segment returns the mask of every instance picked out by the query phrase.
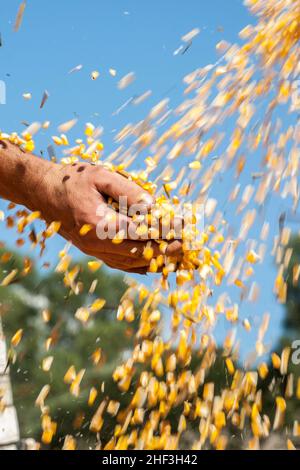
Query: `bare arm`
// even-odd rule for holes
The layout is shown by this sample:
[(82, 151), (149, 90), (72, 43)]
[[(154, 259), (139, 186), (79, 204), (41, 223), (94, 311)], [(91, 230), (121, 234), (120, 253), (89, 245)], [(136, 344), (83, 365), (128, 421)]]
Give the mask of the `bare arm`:
[(31, 209), (34, 204), (34, 195), (35, 189), (43, 178), (46, 172), (52, 168), (53, 164), (49, 162), (24, 152), (18, 147), (5, 140), (6, 141), (0, 141), (0, 197), (25, 206)]
[[(131, 239), (128, 235), (121, 244), (115, 244), (111, 238), (100, 239), (97, 230), (103, 231), (113, 225), (119, 231), (126, 227), (132, 229), (132, 220), (125, 215), (114, 212), (107, 204), (108, 195), (117, 201), (120, 196), (127, 196), (129, 205), (141, 203), (147, 206), (151, 204), (152, 199), (149, 194), (133, 182), (116, 173), (111, 172), (105, 168), (82, 163), (71, 165), (61, 165), (47, 161), (24, 152), (18, 147), (5, 140), (0, 142), (0, 197), (25, 206), (32, 211), (40, 211), (44, 219), (48, 222), (57, 221), (62, 222), (60, 234), (85, 253), (103, 260), (107, 264), (111, 267), (130, 272), (145, 273), (149, 267), (149, 260), (144, 260), (143, 253), (146, 245), (146, 241)], [(170, 242), (166, 254), (175, 258), (180, 257), (181, 253), (181, 245), (179, 241)], [(158, 244), (152, 243), (154, 257), (161, 254)], [(80, 229), (85, 225), (91, 226), (91, 230), (85, 235), (80, 234)]]

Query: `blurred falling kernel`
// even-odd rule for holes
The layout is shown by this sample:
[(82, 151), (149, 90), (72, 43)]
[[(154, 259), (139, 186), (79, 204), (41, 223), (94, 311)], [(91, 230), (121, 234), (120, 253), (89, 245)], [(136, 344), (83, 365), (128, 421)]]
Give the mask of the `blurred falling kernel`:
[(289, 438), (287, 441), (287, 449), (290, 450), (297, 450), (295, 446), (291, 440)]
[(1, 283), (1, 286), (5, 287), (12, 283), (15, 279), (18, 273), (18, 271), (17, 269), (13, 269), (7, 276), (5, 276)]
[(281, 355), (280, 364), (280, 371), (281, 375), (286, 375), (288, 371), (289, 360), (291, 351), (291, 348), (289, 347), (285, 347), (287, 348), (284, 348)]
[(296, 394), (297, 397), (300, 401), (300, 379), (299, 377), (297, 381)]
[(57, 233), (59, 232), (61, 226), (61, 222), (57, 221), (54, 221), (49, 225), (45, 231), (45, 238), (49, 238), (53, 236)]
[(76, 375), (72, 382), (71, 383), (70, 388), (70, 392), (73, 396), (78, 397), (80, 393), (80, 385), (85, 373), (85, 369), (81, 369)]
[(9, 252), (6, 252), (2, 254), (0, 260), (1, 263), (6, 263), (11, 260), (12, 256), (13, 255)]
[(281, 397), (277, 397), (276, 400), (276, 411), (273, 425), (273, 429), (276, 430), (283, 426), (284, 421), (284, 417), (286, 409), (286, 401)]
[(42, 362), (42, 370), (46, 372), (50, 371), (54, 358), (53, 356), (49, 356), (45, 358), (44, 358)]
[(99, 298), (94, 301), (91, 306), (90, 309), (92, 313), (95, 313), (99, 311), (105, 306), (107, 300)]
[(44, 309), (42, 312), (42, 317), (44, 322), (47, 323), (50, 321), (51, 317), (51, 313), (48, 309)]
[(90, 430), (95, 433), (97, 433), (101, 431), (103, 424), (103, 413), (106, 406), (106, 402), (104, 400), (99, 406), (96, 412), (92, 418), (90, 425)]
[(53, 438), (56, 433), (57, 429), (57, 423), (53, 421), (52, 421), (51, 417), (47, 414), (42, 415), (42, 429), (43, 431), (41, 439), (44, 444), (49, 444), (51, 443)]
[(118, 84), (118, 88), (121, 90), (122, 90), (128, 87), (135, 79), (135, 74), (132, 72), (129, 73), (121, 78)]
[(81, 323), (86, 324), (90, 317), (90, 310), (86, 307), (80, 307), (75, 313), (75, 318), (79, 320)]
[(92, 80), (96, 80), (100, 75), (100, 74), (96, 69), (95, 71), (91, 72), (91, 78)]
[(93, 272), (95, 272), (101, 267), (103, 263), (100, 261), (90, 261), (86, 264), (88, 264), (88, 268)]
[(262, 365), (261, 363), (258, 369), (259, 373), (259, 374), (261, 378), (262, 379), (264, 380), (267, 376), (269, 372), (268, 367), (266, 363), (262, 363)]
[(48, 385), (43, 386), (43, 387), (40, 392), (37, 398), (36, 397), (35, 405), (41, 407), (39, 408), (43, 408), (44, 406), (45, 401), (50, 391), (50, 385), (46, 384)]
[(74, 118), (59, 125), (58, 128), (59, 132), (64, 134), (70, 131), (76, 124), (78, 120), (79, 119)]
[(94, 403), (97, 397), (98, 393), (96, 388), (94, 387), (93, 387), (90, 389), (88, 401), (88, 406), (93, 406)]
[(66, 435), (64, 440), (64, 444), (63, 445), (62, 450), (70, 450), (68, 451), (76, 450), (77, 444), (76, 445), (76, 440), (73, 436), (69, 435)]
[(227, 358), (225, 362), (226, 362), (226, 366), (228, 371), (230, 375), (233, 375), (235, 371), (234, 365), (231, 359), (229, 358)]
[(97, 348), (93, 353), (91, 357), (92, 357), (92, 362), (93, 360), (94, 365), (98, 365), (102, 357), (102, 352), (101, 348)]
[(19, 329), (14, 335), (11, 340), (11, 345), (15, 347), (17, 347), (21, 341), (23, 336), (23, 329)]
[(70, 366), (70, 367), (65, 374), (64, 378), (64, 382), (68, 384), (70, 384), (75, 380), (76, 376), (76, 371), (74, 366)]
[(199, 28), (195, 28), (191, 30), (191, 31), (187, 33), (181, 38), (183, 42), (189, 42), (193, 39), (200, 33), (200, 29)]
[(281, 365), (281, 360), (279, 356), (275, 353), (273, 353), (271, 357), (272, 358), (272, 362), (274, 369), (280, 369)]

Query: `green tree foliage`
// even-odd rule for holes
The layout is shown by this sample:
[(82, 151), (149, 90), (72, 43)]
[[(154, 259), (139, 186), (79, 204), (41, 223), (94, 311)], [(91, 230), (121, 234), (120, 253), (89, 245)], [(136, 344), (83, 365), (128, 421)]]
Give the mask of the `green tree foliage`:
[[(18, 353), (16, 362), (10, 366), (15, 405), (18, 412), (22, 437), (34, 437), (39, 441), (41, 436), (40, 419), (40, 409), (34, 406), (36, 398), (44, 385), (49, 384), (51, 388), (46, 404), (50, 407), (51, 418), (58, 423), (58, 431), (53, 446), (66, 435), (72, 433), (82, 439), (85, 446), (94, 441), (94, 437), (88, 430), (90, 419), (98, 405), (106, 395), (124, 402), (126, 398), (116, 387), (111, 378), (112, 372), (127, 349), (132, 347), (132, 330), (126, 323), (116, 321), (116, 310), (122, 295), (126, 287), (120, 275), (109, 273), (103, 268), (95, 273), (83, 266), (77, 279), (84, 287), (77, 296), (64, 286), (63, 275), (53, 272), (41, 277), (34, 268), (27, 276), (23, 276), (24, 259), (15, 253), (8, 260), (4, 257), (0, 265), (0, 282), (13, 269), (18, 269), (18, 273), (13, 283), (6, 287), (0, 287), (0, 309), (4, 330), (8, 341), (19, 328), (24, 330), (23, 338), (17, 349)], [(77, 372), (82, 369), (86, 369), (82, 382), (81, 391), (78, 399), (70, 394), (68, 385), (63, 382), (64, 375), (71, 365), (75, 366)], [(79, 307), (91, 305), (96, 298), (104, 298), (106, 303), (104, 308), (92, 316), (91, 320), (84, 326), (73, 316)], [(87, 403), (90, 387), (95, 387), (99, 393), (94, 406), (90, 408)], [(42, 360), (49, 355), (54, 357), (53, 364), (49, 372), (43, 371), (41, 367)], [(103, 357), (98, 365), (94, 365), (91, 356), (98, 347), (103, 350)], [(79, 431), (74, 426), (74, 419), (80, 415), (84, 416), (83, 423)], [(51, 320), (47, 323), (43, 321), (42, 312), (45, 308), (51, 312)], [(90, 286), (96, 278), (98, 282), (94, 294), (88, 294)], [(47, 353), (45, 343), (50, 336), (53, 340), (53, 346)], [(111, 430), (109, 422), (103, 431), (103, 435), (110, 436)]]
[(293, 271), (297, 269), (300, 264), (300, 238), (294, 237), (286, 250), (287, 255), (290, 250), (292, 250), (292, 254), (287, 268), (285, 273), (285, 277), (287, 284), (287, 294), (286, 313), (284, 322), (284, 326), (287, 334), (291, 337), (295, 337), (300, 338), (300, 287), (299, 280), (293, 280)]
[(300, 278), (296, 280), (294, 273), (300, 263), (300, 237), (293, 237), (286, 249), (283, 258), (289, 260), (283, 275), (287, 286), (287, 292), (285, 308), (285, 316), (283, 322), (283, 328), (282, 335), (274, 349), (274, 350), (280, 357), (284, 348), (290, 348), (290, 357), (287, 375), (281, 375), (279, 371), (273, 368), (271, 361), (269, 367), (270, 371), (267, 380), (261, 382), (261, 386), (264, 398), (264, 411), (273, 419), (275, 412), (274, 397), (281, 396), (286, 398), (287, 406), (285, 423), (288, 425), (290, 430), (296, 420), (300, 421), (300, 405), (299, 398), (296, 396), (297, 384), (300, 377), (300, 364), (296, 364), (293, 360), (293, 353), (295, 353), (295, 340), (300, 340)]
[[(284, 274), (287, 285), (287, 298), (285, 308), (285, 316), (283, 325), (284, 329), (282, 337), (280, 341), (279, 351), (286, 347), (291, 347), (291, 359), (289, 363), (289, 374), (291, 374), (293, 378), (293, 396), (288, 400), (287, 415), (287, 422), (292, 423), (296, 420), (300, 421), (300, 402), (298, 397), (296, 397), (296, 391), (298, 380), (300, 380), (300, 364), (296, 364), (295, 357), (295, 352), (298, 359), (300, 355), (297, 351), (297, 348), (299, 352), (299, 345), (295, 341), (300, 340), (300, 277), (298, 277), (296, 273), (300, 264), (300, 237), (293, 237), (285, 251), (285, 257), (290, 260)], [(285, 387), (285, 383), (287, 378), (282, 383)]]

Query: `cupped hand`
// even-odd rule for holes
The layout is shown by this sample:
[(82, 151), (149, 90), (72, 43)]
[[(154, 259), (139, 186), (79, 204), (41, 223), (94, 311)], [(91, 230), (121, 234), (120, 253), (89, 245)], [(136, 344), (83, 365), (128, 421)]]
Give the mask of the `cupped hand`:
[[(136, 183), (115, 172), (109, 170), (99, 165), (94, 166), (87, 163), (79, 163), (71, 165), (52, 164), (47, 170), (36, 187), (30, 205), (32, 209), (40, 211), (47, 222), (57, 221), (61, 222), (60, 232), (63, 237), (70, 241), (84, 253), (102, 260), (110, 267), (129, 272), (147, 273), (150, 261), (145, 259), (143, 255), (146, 246), (151, 245), (154, 258), (162, 254), (158, 242), (137, 239), (129, 234), (135, 233), (136, 226), (132, 219), (125, 214), (116, 211), (108, 202), (109, 197), (118, 202), (120, 197), (127, 197), (128, 207), (139, 203), (146, 211), (153, 202), (151, 196)], [(164, 255), (176, 263), (182, 256), (182, 247), (179, 240), (169, 242)], [(99, 234), (111, 229), (120, 234), (124, 228), (127, 234), (123, 240), (118, 243), (112, 238), (99, 239)], [(82, 229), (87, 226), (87, 230)]]

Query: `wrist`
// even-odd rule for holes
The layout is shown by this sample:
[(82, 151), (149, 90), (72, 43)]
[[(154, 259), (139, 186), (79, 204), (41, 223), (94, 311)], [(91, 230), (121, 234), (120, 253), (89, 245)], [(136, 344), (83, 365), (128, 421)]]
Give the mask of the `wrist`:
[(46, 161), (41, 158), (33, 157), (29, 163), (27, 175), (25, 181), (27, 184), (24, 191), (22, 204), (24, 205), (33, 211), (40, 210), (44, 208), (50, 195), (49, 192), (51, 188), (49, 182), (50, 179), (56, 180), (55, 174), (56, 175), (60, 165), (52, 162)]
[(56, 167), (61, 166), (25, 152), (22, 149), (8, 141), (1, 141), (0, 144), (0, 196), (13, 202), (24, 206), (31, 210), (39, 210), (38, 208), (40, 197), (44, 197), (43, 192), (42, 183), (48, 173)]

